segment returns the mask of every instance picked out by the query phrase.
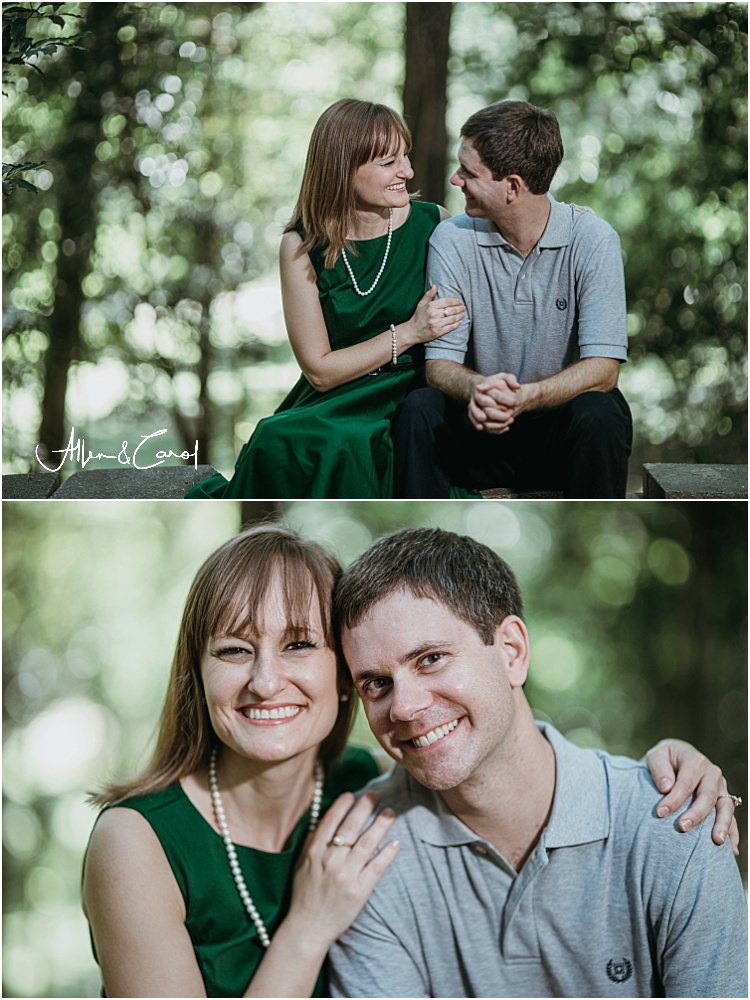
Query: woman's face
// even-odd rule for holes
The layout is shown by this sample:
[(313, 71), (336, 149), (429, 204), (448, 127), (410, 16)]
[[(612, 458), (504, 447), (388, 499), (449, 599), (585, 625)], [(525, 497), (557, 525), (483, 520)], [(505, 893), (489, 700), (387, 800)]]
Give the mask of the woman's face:
[(219, 740), (242, 757), (264, 762), (280, 762), (316, 749), (333, 728), (339, 709), (336, 654), (326, 645), (317, 597), (312, 582), (308, 633), (304, 636), (294, 635), (289, 626), (281, 582), (275, 573), (259, 617), (263, 627), (259, 634), (218, 634), (209, 640), (201, 661), (201, 672), (208, 711), (213, 728)]
[(374, 159), (364, 164), (357, 169), (354, 176), (354, 191), (358, 209), (387, 208), (403, 207), (409, 204), (409, 197), (405, 185), (414, 175), (404, 142), (400, 142), (399, 147), (386, 156)]

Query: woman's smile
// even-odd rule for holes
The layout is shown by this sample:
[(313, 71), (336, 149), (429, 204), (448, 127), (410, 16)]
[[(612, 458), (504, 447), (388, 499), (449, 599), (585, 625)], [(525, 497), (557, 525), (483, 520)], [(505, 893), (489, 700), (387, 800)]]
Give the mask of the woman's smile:
[(282, 724), (290, 721), (298, 716), (304, 710), (298, 705), (265, 705), (263, 706), (248, 706), (240, 709), (241, 714), (250, 722), (264, 724)]

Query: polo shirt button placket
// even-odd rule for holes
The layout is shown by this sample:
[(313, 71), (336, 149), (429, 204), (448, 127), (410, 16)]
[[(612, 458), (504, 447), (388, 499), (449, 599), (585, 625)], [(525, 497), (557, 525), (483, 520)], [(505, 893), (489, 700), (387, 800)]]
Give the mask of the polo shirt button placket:
[(530, 286), (528, 281), (529, 275), (529, 263), (528, 261), (523, 265), (526, 269), (520, 274), (519, 283), (516, 288), (516, 301), (521, 302), (532, 302), (532, 295)]

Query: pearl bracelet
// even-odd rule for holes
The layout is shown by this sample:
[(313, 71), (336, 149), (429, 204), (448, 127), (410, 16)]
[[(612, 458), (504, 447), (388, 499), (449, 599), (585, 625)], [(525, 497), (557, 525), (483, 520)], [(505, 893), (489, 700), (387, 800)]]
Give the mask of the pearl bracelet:
[(392, 362), (395, 366), (397, 363), (398, 356), (397, 345), (397, 339), (396, 328), (394, 324), (390, 324), (391, 335), (392, 343)]

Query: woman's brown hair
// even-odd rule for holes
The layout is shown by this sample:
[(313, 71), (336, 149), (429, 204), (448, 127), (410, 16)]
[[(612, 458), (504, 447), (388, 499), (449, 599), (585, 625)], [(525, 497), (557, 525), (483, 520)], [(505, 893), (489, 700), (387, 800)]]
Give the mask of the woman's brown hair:
[(345, 246), (348, 252), (347, 235), (354, 223), (355, 201), (353, 181), (356, 170), (365, 163), (392, 155), (402, 142), (408, 152), (411, 148), (411, 135), (407, 125), (398, 113), (384, 105), (352, 99), (342, 99), (325, 110), (316, 123), (309, 144), (300, 192), (293, 217), (284, 232), (301, 231), (303, 239), (302, 250), (307, 252), (316, 247), (323, 250), (325, 267), (332, 268)]
[[(333, 587), (342, 570), (338, 563), (321, 545), (305, 539), (291, 529), (278, 525), (266, 525), (246, 530), (230, 540), (208, 557), (196, 576), (186, 601), (152, 761), (141, 775), (125, 783), (112, 784), (90, 798), (97, 805), (112, 805), (131, 797), (160, 791), (208, 762), (214, 736), (203, 692), (200, 663), (209, 639), (221, 631), (239, 634), (253, 627), (263, 627), (260, 618), (267, 593), (276, 573), (280, 576), (291, 630), (303, 635), (308, 631), (311, 597), (317, 596), (327, 647), (337, 651), (332, 625), (331, 608)], [(352, 723), (356, 702), (354, 697), (339, 702), (339, 712), (332, 731), (321, 744), (319, 756), (325, 762), (336, 758), (344, 748)], [(351, 681), (346, 667), (339, 655), (338, 680), (340, 693), (351, 693)]]

